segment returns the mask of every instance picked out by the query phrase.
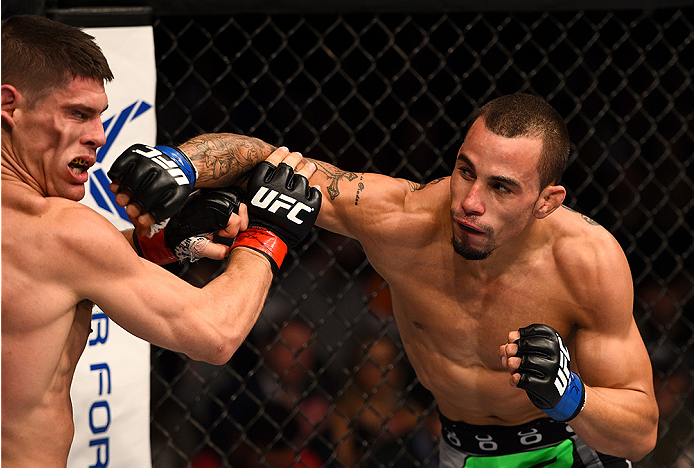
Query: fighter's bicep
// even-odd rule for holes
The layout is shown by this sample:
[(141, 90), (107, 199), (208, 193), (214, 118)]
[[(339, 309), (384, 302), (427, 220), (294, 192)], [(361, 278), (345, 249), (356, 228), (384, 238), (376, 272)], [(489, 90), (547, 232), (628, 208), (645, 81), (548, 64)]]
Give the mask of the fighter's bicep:
[[(80, 299), (87, 299), (97, 304), (106, 312), (113, 311), (115, 315), (135, 313), (142, 314), (149, 304), (163, 304), (182, 282), (165, 270), (139, 257), (123, 234), (104, 218), (94, 213), (84, 211), (79, 218), (67, 219), (65, 225), (72, 228), (60, 233), (61, 256), (64, 272), (64, 280), (76, 293)], [(157, 311), (147, 310), (150, 314)]]
[(195, 329), (193, 315), (189, 305), (196, 302), (198, 296), (202, 295), (201, 290), (190, 285), (165, 269), (138, 256), (123, 237), (104, 232), (101, 236), (109, 238), (109, 242), (102, 244), (101, 253), (86, 248), (83, 258), (86, 269), (94, 276), (89, 284), (85, 277), (81, 295), (98, 305), (113, 321), (136, 336), (157, 345), (171, 348), (176, 346), (176, 334), (182, 331)]
[(650, 361), (646, 350), (635, 322), (631, 320), (629, 325), (624, 330), (604, 332), (585, 330), (577, 332), (575, 346), (575, 354), (572, 358), (582, 378), (587, 385), (599, 387), (633, 389), (633, 390), (648, 391), (651, 372)]

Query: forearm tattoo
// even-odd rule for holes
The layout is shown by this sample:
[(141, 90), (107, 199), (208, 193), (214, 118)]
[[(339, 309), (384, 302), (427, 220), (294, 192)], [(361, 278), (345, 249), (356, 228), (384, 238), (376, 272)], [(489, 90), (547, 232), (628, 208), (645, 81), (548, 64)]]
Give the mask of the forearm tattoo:
[(240, 179), (248, 173), (255, 165), (265, 160), (276, 148), (256, 138), (232, 134), (206, 134), (192, 139), (185, 143), (186, 153), (194, 163), (198, 171), (198, 182), (195, 186), (215, 187), (227, 185)]
[[(352, 181), (358, 177), (358, 173), (344, 171), (330, 164), (317, 160), (313, 160), (317, 168), (317, 172), (323, 174), (330, 182), (329, 186), (326, 188), (331, 200), (335, 200), (340, 194), (338, 184), (343, 179), (347, 179), (348, 181)], [(360, 184), (360, 188), (357, 194), (357, 200), (359, 191), (363, 189), (363, 184)]]

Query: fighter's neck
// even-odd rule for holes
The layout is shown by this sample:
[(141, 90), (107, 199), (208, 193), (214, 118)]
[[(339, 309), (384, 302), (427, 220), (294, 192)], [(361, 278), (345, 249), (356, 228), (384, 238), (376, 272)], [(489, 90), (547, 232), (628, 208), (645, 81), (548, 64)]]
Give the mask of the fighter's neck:
[(2, 184), (4, 185), (3, 192), (5, 192), (4, 188), (22, 187), (34, 192), (43, 197), (47, 196), (41, 186), (31, 174), (22, 160), (18, 158), (8, 142), (9, 137), (3, 129), (2, 138), (1, 175)]

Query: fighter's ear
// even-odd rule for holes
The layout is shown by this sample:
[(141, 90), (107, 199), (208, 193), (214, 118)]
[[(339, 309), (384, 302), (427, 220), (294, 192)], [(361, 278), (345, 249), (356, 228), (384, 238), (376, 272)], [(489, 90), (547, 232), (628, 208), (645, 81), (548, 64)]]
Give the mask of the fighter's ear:
[(533, 213), (537, 219), (543, 219), (549, 215), (562, 205), (566, 195), (566, 190), (563, 186), (551, 184), (543, 189), (535, 205)]
[(20, 95), (16, 88), (11, 85), (5, 84), (0, 87), (1, 91), (1, 99), (2, 105), (1, 116), (3, 124), (6, 124), (14, 128), (14, 112), (20, 99)]

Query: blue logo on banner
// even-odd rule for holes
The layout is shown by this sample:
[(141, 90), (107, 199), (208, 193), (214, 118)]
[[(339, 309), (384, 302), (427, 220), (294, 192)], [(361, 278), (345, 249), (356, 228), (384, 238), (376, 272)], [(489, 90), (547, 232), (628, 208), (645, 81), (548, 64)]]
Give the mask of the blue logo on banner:
[[(105, 159), (115, 140), (125, 125), (130, 123), (143, 114), (152, 109), (152, 105), (144, 101), (137, 101), (124, 109), (117, 115), (103, 122), (106, 139), (106, 144), (97, 150), (97, 164), (102, 163)], [(115, 202), (115, 196), (109, 189), (110, 181), (106, 174), (107, 169), (97, 168), (92, 174), (90, 178), (90, 192), (96, 204), (102, 209), (111, 213), (117, 213), (123, 220), (129, 220), (123, 207), (118, 206)], [(107, 202), (106, 197), (110, 199), (110, 203)]]

